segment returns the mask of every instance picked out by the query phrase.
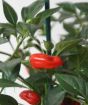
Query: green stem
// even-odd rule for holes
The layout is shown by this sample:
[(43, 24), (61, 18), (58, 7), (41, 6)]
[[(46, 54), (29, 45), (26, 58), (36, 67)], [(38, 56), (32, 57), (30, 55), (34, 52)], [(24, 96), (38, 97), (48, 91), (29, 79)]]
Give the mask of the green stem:
[(77, 70), (76, 73), (77, 71), (79, 78), (80, 76), (79, 72), (80, 68), (80, 65), (79, 56), (77, 56)]
[(45, 97), (47, 94), (47, 83), (45, 83)]
[(37, 90), (28, 82), (24, 80), (26, 79), (23, 79), (19, 74), (18, 78), (19, 76), (19, 80), (29, 87), (34, 90)]
[(12, 59), (18, 50), (24, 39), (23, 37), (20, 42), (18, 44), (14, 52), (10, 58), (8, 60)]
[(44, 101), (42, 96), (41, 98), (41, 105), (44, 105), (44, 102), (42, 101)]
[(83, 26), (83, 24), (80, 18), (77, 13), (75, 15), (77, 19), (78, 20), (81, 27), (80, 28), (84, 27)]
[(10, 40), (9, 39), (9, 43), (13, 51), (14, 51), (14, 48)]
[(3, 92), (4, 88), (4, 87), (0, 90), (0, 94)]
[[(1, 92), (0, 90), (0, 95), (2, 93), (5, 87), (2, 87)], [(2, 73), (2, 78), (4, 78), (4, 73)]]
[(5, 55), (10, 56), (12, 55), (5, 52), (0, 51), (0, 54), (4, 54)]
[[(50, 21), (50, 17), (49, 17), (45, 19), (47, 20), (45, 22), (46, 26), (46, 40), (51, 42), (51, 30)], [(45, 0), (45, 10), (49, 9), (50, 7), (50, 5), (49, 0)], [(51, 50), (47, 52), (50, 56), (51, 54)]]

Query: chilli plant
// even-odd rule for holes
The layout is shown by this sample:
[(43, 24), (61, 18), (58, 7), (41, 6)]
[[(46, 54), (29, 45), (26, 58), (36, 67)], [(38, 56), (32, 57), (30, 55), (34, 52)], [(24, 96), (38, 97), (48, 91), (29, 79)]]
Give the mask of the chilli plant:
[[(17, 102), (14, 98), (9, 95), (6, 95), (2, 93), (5, 88), (14, 87), (24, 88), (24, 92), (23, 90), (19, 95), (19, 96), (21, 100), (26, 102), (30, 105), (84, 105), (88, 105), (88, 50), (88, 4), (87, 2), (77, 3), (73, 3), (65, 2), (59, 3), (59, 0), (57, 6), (57, 7), (51, 9), (49, 5), (49, 0), (37, 0), (30, 5), (26, 6), (28, 7), (23, 7), (21, 11), (22, 20), (18, 22), (18, 17), (16, 12), (15, 11), (12, 6), (11, 6), (4, 0), (2, 2), (4, 15), (8, 22), (6, 23), (1, 23), (0, 21), (0, 46), (2, 46), (2, 44), (9, 43), (11, 46), (13, 50), (12, 54), (0, 51), (0, 55), (1, 54), (8, 56), (5, 62), (0, 60), (0, 75), (1, 73), (0, 81), (0, 85), (1, 89), (0, 94), (0, 105), (20, 105), (23, 103)], [(61, 37), (60, 41), (58, 43), (54, 44), (51, 39), (51, 32), (52, 28), (50, 24), (51, 22), (55, 22), (55, 23), (59, 22), (62, 25), (66, 32), (66, 34), (62, 34)], [(35, 33), (39, 30), (41, 30), (43, 35), (45, 35), (46, 39), (43, 43), (44, 47), (42, 47), (40, 40), (36, 37)], [(20, 75), (21, 65), (24, 65), (28, 70), (29, 77), (25, 79), (24, 76)], [(13, 47), (13, 42), (12, 44), (11, 39), (12, 35), (16, 40), (17, 44), (15, 50)], [(32, 54), (29, 49), (31, 48), (32, 47), (36, 48), (39, 52), (40, 53), (36, 53)], [(58, 16), (56, 19), (53, 14), (57, 12)], [(23, 83), (21, 84), (15, 81), (19, 80), (19, 81)], [(42, 8), (45, 7), (44, 11)]]

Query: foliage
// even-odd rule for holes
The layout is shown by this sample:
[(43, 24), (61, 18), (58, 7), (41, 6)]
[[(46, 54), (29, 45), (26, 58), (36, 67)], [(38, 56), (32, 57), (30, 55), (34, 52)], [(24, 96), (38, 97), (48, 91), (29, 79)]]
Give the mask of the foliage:
[[(54, 8), (46, 10), (41, 11), (41, 10), (44, 6), (45, 2), (45, 0), (37, 0), (30, 5), (26, 6), (28, 7), (23, 7), (21, 11), (22, 21), (18, 21), (18, 16), (15, 10), (7, 2), (3, 0), (3, 7), (5, 18), (6, 18), (8, 22), (6, 23), (0, 23), (0, 46), (1, 46), (6, 43), (9, 43), (13, 49), (10, 41), (12, 36), (16, 37), (17, 44), (16, 48), (12, 54), (0, 51), (0, 54), (7, 55), (9, 58), (4, 62), (0, 61), (0, 72), (2, 75), (0, 79), (1, 94), (0, 95), (0, 105), (18, 105), (19, 102), (18, 102), (10, 96), (8, 96), (1, 93), (5, 89), (3, 88), (12, 87), (22, 87), (27, 89), (29, 88), (39, 93), (41, 97), (41, 103), (38, 105), (61, 105), (62, 101), (63, 101), (64, 97), (70, 97), (77, 100), (82, 100), (80, 101), (85, 103), (83, 104), (88, 104), (88, 51), (88, 4), (87, 2), (77, 3), (70, 3), (68, 2), (58, 3), (56, 8)], [(37, 70), (37, 71), (33, 68), (32, 68), (30, 63), (28, 59), (27, 59), (31, 54), (28, 49), (30, 48), (33, 47), (40, 51), (42, 53), (47, 53), (47, 51), (51, 51), (51, 55), (57, 56), (61, 56), (64, 62), (64, 66), (62, 67), (57, 68), (54, 70)], [(40, 29), (44, 32), (45, 32), (45, 25), (44, 23), (45, 19), (49, 17), (49, 16), (53, 18), (50, 20), (56, 22), (60, 22), (63, 26), (63, 27), (66, 32), (66, 34), (60, 36), (65, 38), (59, 42), (55, 45), (51, 41), (47, 41), (47, 40), (43, 42), (45, 48), (42, 48), (41, 44), (39, 40), (35, 35), (36, 31)], [(25, 66), (29, 71), (30, 76), (26, 79), (20, 76), (20, 72), (21, 64)], [(57, 12), (59, 14), (59, 18), (56, 19), (56, 18), (52, 15)], [(21, 85), (18, 83), (16, 83), (16, 79), (22, 82), (25, 86)], [(22, 46), (25, 41), (25, 46), (21, 47)], [(74, 21), (69, 21), (69, 19), (71, 19)]]

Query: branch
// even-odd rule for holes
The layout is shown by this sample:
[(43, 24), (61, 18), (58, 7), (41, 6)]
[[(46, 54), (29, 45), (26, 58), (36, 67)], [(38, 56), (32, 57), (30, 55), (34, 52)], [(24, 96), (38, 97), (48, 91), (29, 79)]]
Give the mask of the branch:
[(2, 93), (5, 87), (3, 87), (0, 91), (0, 95)]
[(12, 59), (18, 50), (20, 46), (25, 38), (24, 36), (18, 44), (14, 52), (10, 58), (8, 60)]
[(5, 55), (10, 56), (12, 55), (5, 52), (0, 51), (0, 54), (4, 54)]
[(35, 89), (29, 82), (25, 81), (26, 80), (19, 75), (18, 77), (20, 77), (18, 79), (26, 85), (32, 89), (36, 91), (36, 87)]
[(10, 40), (9, 39), (9, 43), (12, 49), (13, 51), (14, 49), (14, 48)]

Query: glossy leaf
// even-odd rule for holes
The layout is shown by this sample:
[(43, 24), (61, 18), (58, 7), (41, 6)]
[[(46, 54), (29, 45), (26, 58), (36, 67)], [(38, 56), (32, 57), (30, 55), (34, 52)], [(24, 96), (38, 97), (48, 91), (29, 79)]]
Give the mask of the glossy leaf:
[(80, 41), (80, 39), (67, 39), (69, 40), (64, 40), (56, 44), (56, 46), (55, 50), (57, 51), (57, 55), (63, 52), (63, 51), (69, 49), (67, 48), (72, 48), (74, 46), (78, 45), (78, 44)]
[(72, 35), (75, 35), (73, 37), (77, 34), (76, 29), (70, 24), (64, 23), (63, 26), (66, 31)]
[(14, 28), (14, 27), (12, 24), (8, 23), (0, 23), (0, 27), (3, 28), (7, 28), (5, 29), (9, 28), (7, 29), (12, 28)]
[(19, 22), (17, 25), (17, 31), (24, 36), (24, 35), (28, 34), (26, 35), (30, 35), (31, 33), (32, 37), (36, 31), (39, 27), (38, 25), (28, 24), (23, 22)]
[(61, 8), (66, 11), (73, 13), (77, 12), (76, 11), (75, 5), (71, 3), (66, 2), (64, 3), (60, 3), (58, 4), (60, 8)]
[(79, 54), (69, 56), (69, 58), (65, 64), (67, 64), (68, 69), (72, 69), (74, 73), (75, 70), (75, 74), (78, 75), (79, 75), (79, 73), (82, 69), (85, 70), (83, 69), (88, 68), (87, 61), (88, 63), (88, 49), (86, 47), (80, 46), (75, 47), (77, 48), (72, 49), (72, 53), (73, 51), (78, 53)]
[(16, 100), (10, 96), (2, 94), (0, 94), (0, 105), (18, 105), (18, 104)]
[(0, 63), (0, 72), (1, 70), (4, 74), (6, 79), (14, 80), (18, 77), (20, 69), (21, 59), (17, 58), (19, 59), (15, 59), (2, 63)]
[(56, 77), (59, 82), (65, 90), (66, 90), (70, 93), (72, 93), (76, 95), (80, 95), (85, 98), (86, 101), (88, 101), (87, 96), (88, 98), (88, 89), (87, 91), (88, 86), (88, 82), (87, 82), (83, 79), (82, 78), (70, 75), (62, 74), (56, 74)]
[(30, 21), (30, 23), (36, 24), (43, 23), (45, 19), (52, 15), (58, 11), (59, 11), (59, 7), (51, 9), (41, 12), (38, 14), (37, 15), (35, 18)]
[(16, 32), (16, 30), (12, 28), (6, 28), (8, 29), (4, 29), (3, 33), (3, 37), (7, 37), (5, 38), (9, 39), (11, 35), (15, 35), (13, 36), (17, 37)]
[(38, 0), (34, 2), (28, 6), (23, 8), (21, 12), (21, 13), (23, 20), (27, 21), (25, 22), (32, 20), (30, 19), (34, 18), (35, 15), (43, 8), (44, 4), (44, 0)]
[(37, 49), (38, 51), (42, 52), (42, 50), (41, 46), (40, 46), (37, 44), (32, 44), (31, 48), (32, 47), (33, 47)]
[(82, 38), (87, 39), (88, 37), (88, 25), (84, 25), (82, 28), (81, 33), (80, 33)]
[(4, 37), (8, 39), (9, 39), (11, 35), (17, 36), (16, 35), (16, 29), (12, 24), (6, 23), (0, 23), (0, 26), (3, 30), (2, 34), (3, 36)]
[(86, 68), (88, 68), (88, 64), (87, 66), (88, 60), (88, 48), (86, 47), (82, 47), (82, 49), (78, 51), (82, 52), (81, 53), (80, 56), (79, 60), (80, 58), (80, 66), (85, 69)]
[(25, 36), (29, 34), (29, 30), (28, 29), (27, 24), (20, 22), (17, 24), (17, 28), (18, 34), (19, 32), (22, 36), (26, 35)]
[(0, 79), (0, 87), (25, 87), (21, 85), (19, 85), (19, 84), (9, 80), (5, 79)]
[(33, 37), (35, 33), (39, 28), (40, 30), (40, 26), (37, 24), (38, 25), (31, 24), (27, 24), (27, 26), (29, 30), (29, 31)]
[(79, 73), (82, 77), (84, 79), (87, 81), (88, 81), (88, 69), (86, 68), (81, 68), (80, 72)]
[(52, 49), (54, 47), (53, 43), (48, 41), (44, 41), (44, 45), (45, 47), (48, 51)]
[(4, 32), (4, 28), (0, 28), (0, 35)]
[[(59, 86), (48, 90), (47, 95), (45, 97), (44, 102), (45, 100), (45, 105), (61, 105), (62, 102), (64, 98), (65, 94), (65, 90), (64, 90)], [(52, 100), (52, 101), (51, 102), (51, 100)]]
[(27, 80), (27, 81), (36, 83), (37, 82), (39, 81), (42, 82), (41, 80), (46, 79), (48, 78), (48, 74), (43, 72), (38, 72), (40, 73), (35, 73), (31, 74), (31, 75)]
[(82, 2), (78, 3), (75, 3), (75, 6), (81, 11), (85, 13), (88, 13), (88, 3), (86, 2), (80, 3)]
[(15, 11), (7, 2), (3, 1), (3, 8), (6, 19), (12, 24), (15, 25), (16, 24), (18, 19), (17, 15)]
[(27, 79), (25, 80), (32, 85), (36, 90), (38, 92), (41, 94), (44, 94), (45, 89), (44, 91), (45, 84), (44, 86), (45, 82), (46, 83), (50, 85), (52, 84), (52, 83), (48, 75), (46, 74), (48, 73), (41, 72), (35, 73), (37, 72), (34, 73), (32, 69), (30, 77)]
[(5, 43), (9, 41), (5, 38), (0, 38), (0, 44), (4, 44)]
[(66, 19), (73, 17), (75, 16), (69, 12), (65, 11), (61, 11), (60, 14), (59, 21), (62, 22)]

